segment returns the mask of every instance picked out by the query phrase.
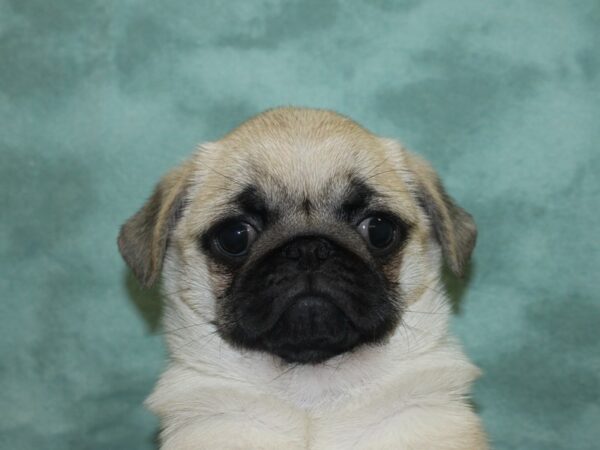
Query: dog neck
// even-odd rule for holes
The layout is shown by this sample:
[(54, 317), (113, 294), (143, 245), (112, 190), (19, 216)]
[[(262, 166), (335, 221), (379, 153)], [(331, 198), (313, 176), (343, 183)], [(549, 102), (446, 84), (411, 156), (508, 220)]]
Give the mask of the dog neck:
[[(157, 388), (168, 383), (167, 379), (176, 372), (180, 376), (184, 372), (188, 390), (200, 389), (204, 386), (224, 386), (265, 393), (304, 409), (310, 409), (362, 395), (377, 387), (397, 383), (403, 379), (414, 380), (416, 373), (442, 367), (452, 366), (452, 372), (466, 389), (479, 372), (466, 358), (458, 345), (448, 334), (449, 305), (441, 283), (437, 276), (413, 303), (405, 308), (401, 323), (385, 343), (361, 347), (317, 365), (298, 365), (285, 363), (277, 357), (263, 353), (233, 348), (219, 336), (214, 325), (195, 309), (184, 291), (178, 291), (177, 286), (166, 286), (167, 293), (171, 291), (165, 309), (164, 323), (171, 360), (171, 367), (163, 376), (163, 380)], [(440, 383), (436, 381), (436, 389), (443, 388)], [(450, 385), (457, 380), (448, 379)]]

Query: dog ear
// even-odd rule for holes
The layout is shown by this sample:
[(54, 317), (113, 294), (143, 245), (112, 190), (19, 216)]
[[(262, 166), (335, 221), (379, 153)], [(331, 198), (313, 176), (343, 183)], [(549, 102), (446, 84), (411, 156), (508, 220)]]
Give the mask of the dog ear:
[(130, 218), (121, 228), (118, 238), (118, 245), (120, 253), (140, 283), (145, 287), (150, 287), (155, 283), (161, 271), (162, 265), (170, 234), (183, 212), (186, 205), (186, 194), (191, 172), (191, 163), (188, 162), (165, 175), (157, 185), (152, 195), (137, 213)]
[(477, 233), (475, 222), (469, 213), (457, 205), (447, 193), (434, 169), (425, 160), (405, 150), (406, 159), (409, 168), (415, 177), (414, 188), (418, 201), (430, 220), (434, 236), (440, 245), (445, 262), (454, 275), (463, 277), (476, 241)]

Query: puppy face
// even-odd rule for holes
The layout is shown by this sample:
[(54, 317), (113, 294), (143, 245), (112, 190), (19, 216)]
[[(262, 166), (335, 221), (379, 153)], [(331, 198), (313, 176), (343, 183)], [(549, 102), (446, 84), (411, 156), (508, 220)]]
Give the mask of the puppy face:
[(143, 283), (151, 284), (160, 272), (167, 248), (171, 264), (170, 281), (195, 313), (212, 323), (220, 337), (235, 347), (270, 353), (290, 363), (317, 363), (366, 344), (383, 343), (401, 321), (403, 307), (411, 303), (438, 272), (440, 248), (451, 269), (460, 275), (475, 242), (475, 227), (469, 215), (454, 204), (445, 193), (431, 168), (393, 142), (380, 139), (350, 120), (331, 112), (305, 109), (280, 109), (266, 112), (245, 123), (218, 142), (205, 145), (189, 161), (165, 177), (147, 204), (123, 226), (119, 240), (121, 253)]

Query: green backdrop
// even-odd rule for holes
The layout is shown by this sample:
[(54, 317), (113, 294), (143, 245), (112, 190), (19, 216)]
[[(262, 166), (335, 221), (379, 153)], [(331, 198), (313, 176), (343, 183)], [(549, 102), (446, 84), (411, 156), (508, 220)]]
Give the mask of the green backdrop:
[(472, 358), (486, 373), (476, 386), (474, 400), (497, 449), (597, 449), (600, 441), (600, 304), (599, 209), (600, 133), (600, 1), (500, 1), (462, 0), (280, 1), (0, 0), (0, 447), (4, 449), (153, 449), (157, 422), (141, 405), (166, 361), (157, 320), (160, 313), (157, 292), (142, 293), (124, 267), (114, 244), (119, 225), (142, 203), (161, 174), (184, 159), (200, 141), (213, 140), (249, 116), (269, 107), (289, 104), (330, 108), (346, 113), (379, 134), (398, 138), (434, 163), (453, 196), (475, 216), (481, 231), (468, 285), (453, 286), (461, 302), (452, 324)]

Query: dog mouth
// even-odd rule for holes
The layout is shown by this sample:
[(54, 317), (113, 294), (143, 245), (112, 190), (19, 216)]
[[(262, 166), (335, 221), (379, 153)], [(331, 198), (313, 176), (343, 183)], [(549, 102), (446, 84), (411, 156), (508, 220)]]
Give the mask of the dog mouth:
[(250, 302), (254, 305), (262, 304), (263, 308), (245, 310), (243, 315), (238, 317), (235, 327), (221, 335), (237, 346), (266, 352), (277, 356), (289, 363), (310, 364), (318, 364), (340, 354), (345, 353), (363, 344), (378, 341), (392, 329), (394, 322), (391, 314), (386, 314), (387, 320), (369, 320), (368, 316), (373, 314), (360, 315), (355, 306), (343, 296), (335, 297), (323, 292), (302, 292), (292, 296), (286, 296), (271, 300), (269, 307), (265, 308), (264, 302)]
[(347, 315), (334, 302), (322, 295), (310, 294), (305, 294), (295, 298), (288, 308), (284, 311), (271, 329), (260, 338), (261, 342), (265, 349), (290, 363), (319, 363), (337, 355), (349, 351), (359, 343), (361, 335)]

